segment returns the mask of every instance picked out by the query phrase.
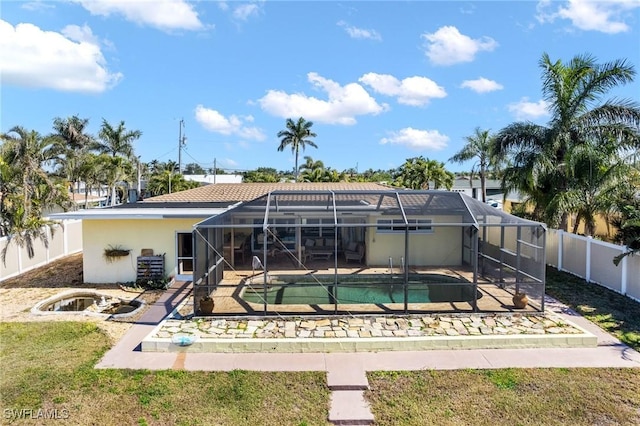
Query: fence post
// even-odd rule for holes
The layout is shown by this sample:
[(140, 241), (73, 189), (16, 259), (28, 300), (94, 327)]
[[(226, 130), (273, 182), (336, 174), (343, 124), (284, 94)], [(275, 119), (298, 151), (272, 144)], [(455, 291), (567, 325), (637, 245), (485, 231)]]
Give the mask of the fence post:
[(51, 252), (51, 245), (53, 238), (54, 231), (50, 227), (56, 225), (51, 225), (51, 226), (46, 226), (44, 227), (44, 231), (47, 236), (47, 238), (50, 243), (46, 248), (45, 246), (45, 264), (48, 264), (50, 260), (51, 255), (50, 250)]
[(23, 270), (22, 252), (23, 250), (14, 242), (12, 243), (16, 249), (17, 253), (18, 265), (18, 274), (21, 274)]
[(68, 241), (67, 224), (67, 220), (65, 220), (61, 222), (61, 229), (63, 240), (63, 250), (65, 257), (69, 252), (68, 245)]
[(560, 229), (557, 232), (558, 246), (557, 251), (558, 249), (558, 254), (557, 267), (558, 271), (562, 271), (563, 267), (562, 262), (563, 264), (563, 237), (564, 231)]
[(590, 278), (591, 274), (591, 261), (592, 237), (588, 236), (586, 240), (586, 252), (585, 273), (585, 281), (589, 283), (591, 282)]
[[(621, 294), (626, 295), (627, 295), (627, 280), (628, 264), (627, 260), (628, 256), (624, 256), (626, 257), (623, 257), (620, 265), (622, 269), (621, 272)], [(622, 253), (625, 253), (627, 250), (627, 246), (622, 246)]]

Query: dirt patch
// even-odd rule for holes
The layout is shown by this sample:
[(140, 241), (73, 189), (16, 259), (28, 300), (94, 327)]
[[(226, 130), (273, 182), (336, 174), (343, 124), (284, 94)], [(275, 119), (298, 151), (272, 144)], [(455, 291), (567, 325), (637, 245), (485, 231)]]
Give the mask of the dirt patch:
[[(7, 322), (56, 321), (88, 321), (96, 323), (110, 338), (113, 344), (120, 339), (148, 308), (152, 304), (159, 298), (163, 291), (159, 290), (125, 290), (115, 284), (84, 284), (82, 278), (82, 254), (75, 254), (55, 261), (49, 264), (6, 280), (0, 283), (0, 321)], [(34, 305), (43, 300), (65, 291), (79, 289), (88, 289), (97, 291), (113, 297), (142, 300), (147, 304), (140, 312), (130, 317), (119, 319), (109, 318), (105, 319), (74, 314), (46, 315), (35, 315), (30, 312)]]

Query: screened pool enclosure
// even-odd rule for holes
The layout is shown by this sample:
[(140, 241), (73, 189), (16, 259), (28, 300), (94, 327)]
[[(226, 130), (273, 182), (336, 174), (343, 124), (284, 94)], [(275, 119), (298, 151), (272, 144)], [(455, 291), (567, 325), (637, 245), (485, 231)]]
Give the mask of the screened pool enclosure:
[[(523, 309), (529, 312), (544, 311), (545, 271), (545, 228), (543, 224), (518, 218), (460, 193), (441, 191), (389, 190), (376, 191), (275, 191), (196, 224), (194, 232), (194, 315), (234, 316), (370, 314), (449, 312), (507, 312), (515, 310), (512, 299), (514, 293), (526, 293), (529, 302)], [(206, 295), (214, 300), (214, 310), (209, 312), (201, 302)]]

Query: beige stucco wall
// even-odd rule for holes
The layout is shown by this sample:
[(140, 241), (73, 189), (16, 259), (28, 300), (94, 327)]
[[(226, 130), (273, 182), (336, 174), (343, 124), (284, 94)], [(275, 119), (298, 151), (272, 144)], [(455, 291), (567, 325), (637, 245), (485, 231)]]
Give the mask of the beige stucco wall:
[[(152, 248), (155, 254), (165, 253), (165, 275), (171, 275), (176, 273), (176, 232), (192, 232), (193, 225), (203, 220), (197, 218), (179, 219), (83, 220), (83, 265), (84, 283), (103, 283), (130, 282), (136, 280), (136, 259), (143, 248)], [(131, 250), (129, 256), (120, 258), (111, 263), (107, 262), (103, 256), (104, 249), (110, 245), (123, 247)]]
[[(407, 265), (422, 266), (460, 265), (462, 261), (462, 228), (456, 227), (441, 227), (433, 226), (433, 233), (410, 233), (409, 242), (409, 250), (410, 256)], [(367, 235), (366, 256), (368, 265), (389, 266), (389, 257), (393, 258), (394, 267), (401, 265), (401, 259), (404, 255), (404, 233), (377, 233), (375, 227), (367, 228)], [(432, 219), (433, 223), (458, 223), (462, 218), (451, 216), (429, 216), (424, 219)], [(385, 216), (385, 220), (394, 218)]]

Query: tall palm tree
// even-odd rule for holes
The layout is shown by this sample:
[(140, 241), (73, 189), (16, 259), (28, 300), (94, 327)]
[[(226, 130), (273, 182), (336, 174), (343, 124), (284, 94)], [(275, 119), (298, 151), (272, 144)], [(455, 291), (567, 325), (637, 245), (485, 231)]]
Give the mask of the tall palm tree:
[(142, 132), (138, 130), (129, 131), (126, 129), (124, 121), (120, 121), (117, 127), (114, 127), (104, 119), (98, 135), (100, 140), (94, 145), (94, 149), (99, 152), (108, 154), (112, 156), (122, 156), (128, 159), (132, 158), (134, 154), (133, 142), (142, 136)]
[(133, 168), (132, 164), (128, 159), (118, 156), (110, 156), (107, 154), (102, 154), (100, 160), (103, 166), (104, 178), (106, 179), (106, 183), (110, 189), (110, 206), (116, 205), (118, 183), (128, 181), (132, 174)]
[(66, 183), (55, 182), (46, 172), (43, 167), (56, 159), (56, 152), (51, 138), (43, 138), (37, 131), (29, 131), (17, 125), (7, 133), (1, 135), (0, 158), (0, 233), (7, 236), (7, 243), (0, 253), (3, 262), (5, 262), (8, 247), (11, 242), (15, 242), (19, 247), (25, 247), (30, 258), (35, 255), (34, 243), (38, 239), (48, 248), (48, 239), (46, 226), (54, 223), (43, 217), (46, 210), (54, 206), (60, 206), (67, 210), (70, 205)]
[(470, 179), (472, 181), (477, 170), (481, 184), (482, 201), (486, 203), (486, 181), (489, 171), (496, 168), (499, 162), (495, 147), (495, 138), (491, 135), (489, 130), (482, 130), (477, 126), (473, 135), (464, 137), (467, 143), (464, 147), (447, 161), (458, 163), (463, 163), (473, 159), (477, 160), (472, 167)]
[(287, 146), (291, 146), (292, 153), (295, 155), (295, 180), (297, 181), (299, 176), (298, 163), (300, 148), (303, 152), (307, 145), (317, 148), (317, 146), (310, 138), (318, 136), (310, 130), (313, 125), (313, 122), (307, 121), (301, 116), (296, 123), (290, 118), (287, 119), (286, 124), (286, 129), (278, 132), (277, 136), (281, 139), (278, 147), (278, 151), (283, 151)]
[(71, 182), (75, 182), (79, 192), (80, 183), (79, 174), (83, 164), (82, 158), (87, 151), (95, 142), (93, 138), (86, 130), (89, 120), (80, 118), (76, 115), (64, 119), (57, 116), (53, 121), (53, 126), (54, 132), (51, 136), (55, 141), (61, 155), (59, 159), (60, 167), (62, 174)]
[(112, 179), (116, 177), (131, 180), (133, 169), (130, 162), (135, 161), (133, 142), (142, 136), (142, 132), (138, 130), (130, 131), (126, 129), (124, 121), (120, 121), (117, 127), (114, 127), (104, 119), (103, 120), (99, 133), (99, 141), (94, 144), (93, 148), (100, 153), (108, 155), (114, 159), (118, 157), (125, 159), (126, 162), (111, 161), (105, 163), (108, 168), (107, 173), (110, 189), (111, 187), (111, 205), (115, 205), (115, 199), (116, 183)]
[(562, 211), (562, 204), (556, 199), (569, 190), (573, 172), (567, 160), (572, 150), (584, 145), (615, 141), (621, 149), (637, 141), (637, 134), (640, 123), (640, 109), (637, 103), (627, 100), (609, 100), (602, 102), (602, 97), (611, 89), (631, 82), (635, 75), (635, 69), (624, 60), (617, 60), (599, 65), (594, 58), (588, 55), (576, 56), (566, 64), (560, 61), (552, 62), (545, 52), (539, 62), (542, 73), (542, 93), (551, 114), (548, 126), (543, 126), (528, 122), (516, 122), (502, 129), (496, 137), (496, 153), (505, 154), (512, 151), (511, 165), (505, 169), (503, 180), (503, 190), (516, 189), (527, 195), (534, 204), (540, 219), (545, 220), (552, 226), (560, 226), (565, 229), (569, 211)]

